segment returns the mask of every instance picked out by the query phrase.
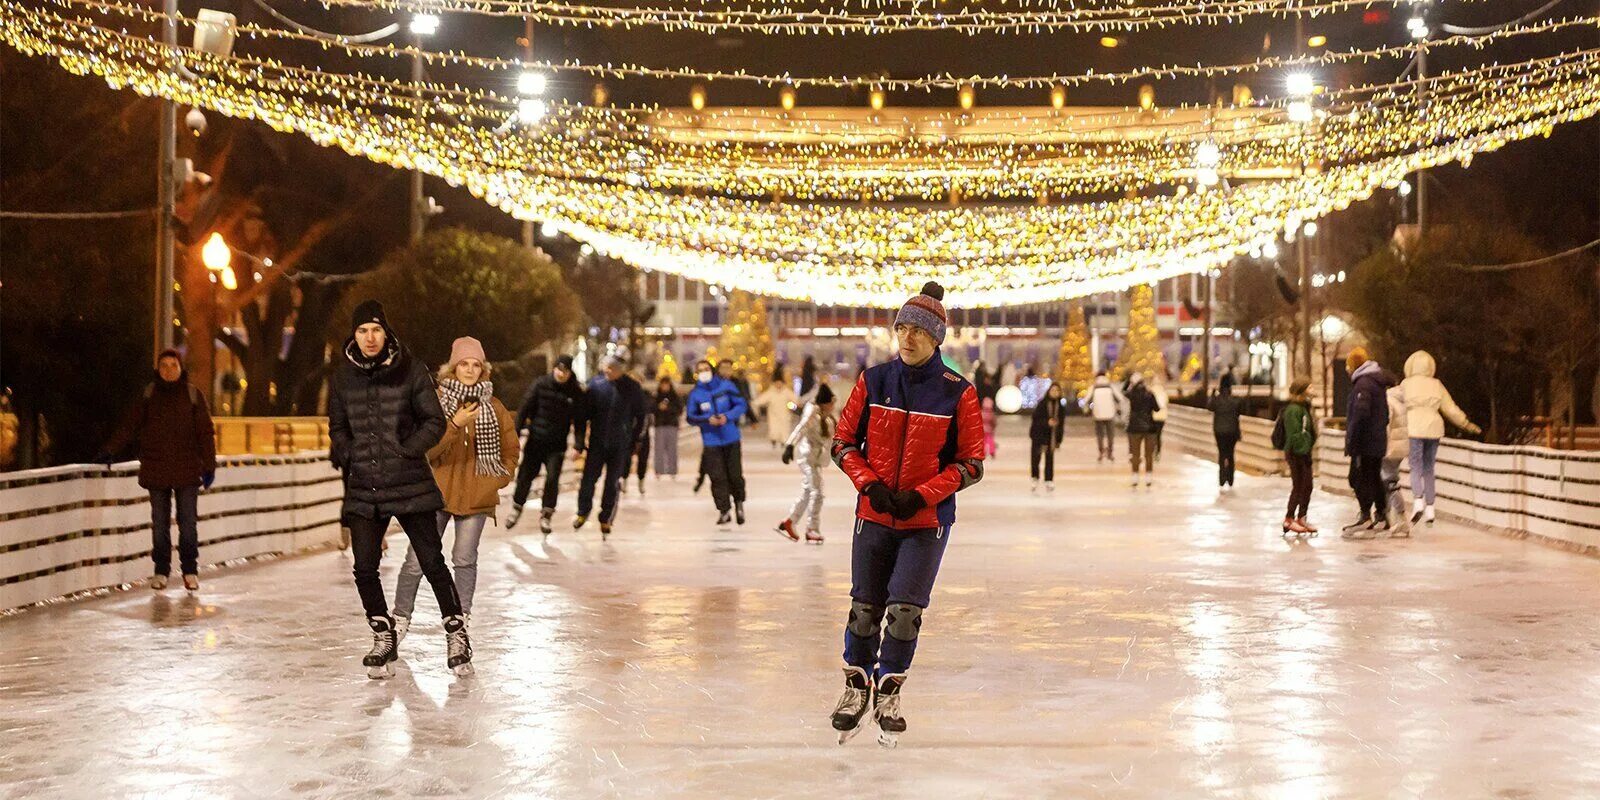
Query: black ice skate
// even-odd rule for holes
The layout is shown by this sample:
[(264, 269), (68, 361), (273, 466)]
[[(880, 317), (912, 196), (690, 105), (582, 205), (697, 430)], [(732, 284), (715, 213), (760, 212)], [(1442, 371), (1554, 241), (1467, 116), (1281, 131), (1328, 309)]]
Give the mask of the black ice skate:
[(735, 512), (735, 516), (737, 524), (743, 526), (746, 522), (746, 516), (742, 502), (735, 502), (734, 506)]
[(723, 510), (720, 514), (716, 522), (717, 526), (726, 526), (732, 521), (732, 514), (730, 510)]
[(842, 746), (856, 735), (861, 729), (872, 703), (872, 684), (865, 671), (858, 667), (846, 666), (844, 670), (846, 683), (845, 689), (832, 715), (831, 722), (834, 729), (839, 732), (838, 741)]
[(447, 637), (447, 666), (458, 676), (472, 675), (474, 671), (471, 662), (473, 653), (467, 631), (465, 618), (459, 616), (445, 617), (444, 626)]
[(382, 679), (392, 677), (394, 673), (393, 663), (398, 659), (397, 640), (392, 618), (374, 616), (367, 619), (374, 636), (373, 647), (363, 659), (363, 665), (367, 668), (369, 679)]
[(883, 675), (879, 680), (873, 703), (874, 709), (873, 715), (879, 726), (878, 744), (885, 749), (892, 749), (897, 746), (899, 734), (905, 732), (907, 725), (900, 712), (900, 691), (906, 678), (903, 674)]

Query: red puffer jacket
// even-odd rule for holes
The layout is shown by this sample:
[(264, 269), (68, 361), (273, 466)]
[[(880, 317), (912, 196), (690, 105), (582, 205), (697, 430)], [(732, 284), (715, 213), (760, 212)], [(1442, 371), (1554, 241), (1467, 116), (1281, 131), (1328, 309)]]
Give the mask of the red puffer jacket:
[(858, 497), (857, 517), (903, 531), (953, 525), (955, 518), (954, 493), (980, 481), (983, 473), (984, 433), (976, 390), (967, 380), (947, 367), (937, 351), (931, 359), (920, 367), (909, 367), (897, 358), (863, 372), (840, 414), (832, 448), (833, 459), (852, 481), (858, 493), (874, 482), (882, 482), (891, 490), (915, 490), (927, 505), (905, 521), (873, 510), (865, 495)]

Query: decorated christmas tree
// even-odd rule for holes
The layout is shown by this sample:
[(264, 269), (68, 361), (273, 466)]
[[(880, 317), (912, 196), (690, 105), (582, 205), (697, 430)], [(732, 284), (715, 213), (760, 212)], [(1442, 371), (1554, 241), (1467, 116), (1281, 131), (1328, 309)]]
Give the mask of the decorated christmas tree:
[(1152, 285), (1139, 285), (1131, 288), (1128, 333), (1118, 359), (1112, 370), (1112, 378), (1117, 381), (1124, 380), (1131, 372), (1139, 372), (1148, 381), (1157, 373), (1165, 374), (1164, 358), (1159, 345), (1159, 334), (1156, 324)]
[(663, 350), (661, 359), (656, 371), (655, 377), (658, 380), (664, 377), (669, 378), (675, 382), (680, 381), (680, 367), (678, 363), (670, 350)]
[(762, 298), (743, 291), (734, 291), (730, 295), (723, 323), (719, 349), (722, 358), (733, 361), (734, 374), (744, 373), (757, 388), (769, 380), (776, 356), (771, 331), (768, 325), (765, 304)]
[(1071, 306), (1067, 325), (1064, 330), (1058, 358), (1056, 380), (1062, 385), (1064, 393), (1074, 393), (1077, 398), (1085, 397), (1093, 382), (1093, 363), (1090, 351), (1091, 343), (1082, 302), (1075, 302)]

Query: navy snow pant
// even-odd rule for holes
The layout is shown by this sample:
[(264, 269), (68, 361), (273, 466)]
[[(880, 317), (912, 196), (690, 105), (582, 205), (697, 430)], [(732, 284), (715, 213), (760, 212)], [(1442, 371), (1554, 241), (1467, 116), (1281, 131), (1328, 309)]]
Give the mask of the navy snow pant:
[(922, 612), (927, 607), (951, 529), (947, 527), (906, 530), (896, 530), (858, 518), (852, 544), (852, 606), (845, 634), (844, 661), (863, 670), (875, 680), (885, 674), (904, 674), (910, 666), (916, 647)]

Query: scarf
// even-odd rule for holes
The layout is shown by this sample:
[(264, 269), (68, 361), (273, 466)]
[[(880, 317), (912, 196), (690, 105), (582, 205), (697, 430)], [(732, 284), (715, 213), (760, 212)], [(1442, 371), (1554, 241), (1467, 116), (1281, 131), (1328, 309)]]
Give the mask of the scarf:
[(397, 360), (401, 350), (393, 336), (388, 336), (385, 341), (384, 348), (378, 355), (370, 358), (363, 353), (353, 337), (348, 340), (345, 347), (345, 354), (348, 360), (356, 367), (366, 372), (371, 373), (381, 368), (390, 366)]
[(492, 408), (493, 388), (491, 381), (482, 381), (471, 386), (467, 386), (452, 378), (440, 381), (439, 388), (442, 409), (447, 419), (451, 418), (464, 402), (469, 399), (479, 401), (480, 411), (476, 418), (472, 439), (476, 455), (476, 474), (488, 476), (505, 476), (509, 474), (502, 465), (499, 421)]

